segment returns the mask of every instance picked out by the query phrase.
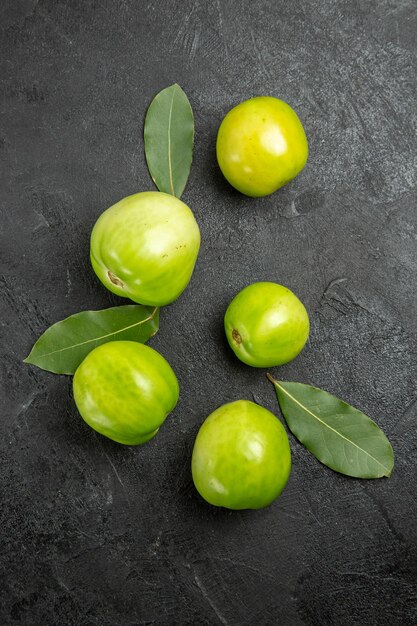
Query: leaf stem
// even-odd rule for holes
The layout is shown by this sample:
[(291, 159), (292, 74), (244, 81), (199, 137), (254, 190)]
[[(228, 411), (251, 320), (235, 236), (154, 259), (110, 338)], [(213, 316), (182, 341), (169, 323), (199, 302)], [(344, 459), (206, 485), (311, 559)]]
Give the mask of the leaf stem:
[(276, 381), (270, 373), (266, 373), (266, 377), (271, 383), (275, 385)]

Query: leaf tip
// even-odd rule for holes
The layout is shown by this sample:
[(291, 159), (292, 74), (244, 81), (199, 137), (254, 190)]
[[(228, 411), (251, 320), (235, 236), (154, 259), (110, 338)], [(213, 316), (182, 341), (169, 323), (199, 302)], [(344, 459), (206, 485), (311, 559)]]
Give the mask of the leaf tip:
[(389, 469), (388, 469), (384, 476), (385, 476), (387, 479), (391, 477), (393, 469), (394, 469), (394, 466), (393, 466)]
[(179, 90), (186, 95), (184, 91), (179, 83), (175, 82), (172, 86), (174, 88)]

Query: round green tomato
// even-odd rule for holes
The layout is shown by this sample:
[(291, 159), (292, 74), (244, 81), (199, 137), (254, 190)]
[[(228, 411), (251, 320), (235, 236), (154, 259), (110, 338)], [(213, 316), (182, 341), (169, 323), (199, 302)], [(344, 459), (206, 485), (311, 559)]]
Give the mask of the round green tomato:
[(179, 388), (177, 378), (167, 361), (156, 351), (149, 347), (139, 343), (128, 341), (114, 341), (102, 345), (91, 351), (77, 369), (73, 381), (73, 390), (75, 402), (80, 413), (85, 422), (98, 432), (117, 442), (128, 445), (136, 445), (146, 442), (154, 436), (163, 422), (176, 405), (179, 397)]
[(145, 305), (160, 306), (168, 304), (175, 300), (185, 289), (191, 277), (198, 255), (200, 243), (200, 231), (192, 212), (182, 201), (173, 196), (160, 192), (143, 192), (125, 198), (104, 212), (97, 221), (92, 231), (90, 255), (93, 268), (101, 282), (113, 293)]
[(240, 360), (251, 366), (260, 368), (277, 366), (288, 362), (295, 358), (302, 350), (308, 338), (309, 332), (309, 320), (307, 312), (304, 306), (294, 293), (284, 286), (270, 282), (257, 282), (248, 286), (238, 293), (230, 304), (225, 314), (224, 323), (226, 335), (230, 346)]
[(293, 179), (305, 166), (308, 156), (308, 143), (303, 127), (295, 111), (285, 101), (272, 97), (256, 97), (243, 102), (227, 113), (220, 126), (217, 138), (217, 160), (224, 175), (230, 184), (243, 194), (255, 197), (269, 195)]
[(291, 454), (288, 438), (284, 428), (280, 422), (271, 412), (250, 401), (241, 400), (221, 406), (205, 420), (198, 433), (192, 455), (192, 474), (194, 483), (201, 496), (212, 505), (235, 509), (258, 509), (267, 506), (277, 498), (284, 488), (289, 478), (291, 467)]

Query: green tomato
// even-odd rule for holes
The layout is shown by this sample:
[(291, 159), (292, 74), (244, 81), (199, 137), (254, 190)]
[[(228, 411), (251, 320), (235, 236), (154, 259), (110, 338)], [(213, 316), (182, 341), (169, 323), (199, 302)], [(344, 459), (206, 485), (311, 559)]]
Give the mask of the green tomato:
[(156, 351), (149, 347), (139, 343), (130, 341), (114, 341), (101, 345), (90, 352), (75, 372), (73, 383), (73, 390), (75, 402), (80, 413), (85, 422), (98, 432), (117, 442), (128, 445), (136, 445), (146, 442), (154, 436), (163, 422), (176, 405), (179, 397), (179, 388), (177, 378), (167, 361)]
[(205, 420), (198, 433), (192, 455), (192, 474), (194, 483), (201, 496), (212, 505), (235, 509), (258, 509), (267, 506), (277, 498), (284, 488), (289, 478), (291, 467), (291, 453), (288, 439), (285, 429), (277, 418), (264, 408), (244, 399), (221, 406)]
[(125, 198), (104, 212), (97, 221), (92, 231), (90, 255), (93, 268), (101, 282), (113, 293), (145, 305), (162, 306), (173, 302), (185, 289), (191, 277), (198, 255), (200, 243), (200, 231), (192, 212), (182, 201), (173, 196), (160, 192), (143, 192)]
[(293, 179), (305, 166), (308, 156), (308, 143), (303, 127), (295, 111), (285, 101), (272, 97), (256, 97), (243, 102), (231, 110), (222, 121), (217, 135), (217, 159), (223, 174), (230, 184), (243, 194), (254, 197), (269, 195)]
[(240, 360), (251, 366), (260, 368), (277, 366), (288, 362), (295, 358), (302, 350), (308, 338), (309, 332), (309, 320), (307, 312), (304, 306), (294, 293), (284, 286), (270, 282), (258, 282), (250, 285), (238, 293), (230, 304), (225, 314), (224, 323), (226, 335), (230, 346)]

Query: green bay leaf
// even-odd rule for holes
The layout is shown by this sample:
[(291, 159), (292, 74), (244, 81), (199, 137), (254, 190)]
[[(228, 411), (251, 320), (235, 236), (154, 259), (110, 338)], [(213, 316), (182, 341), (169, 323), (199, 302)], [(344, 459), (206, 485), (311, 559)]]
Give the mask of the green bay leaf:
[(74, 374), (80, 364), (91, 350), (100, 345), (110, 341), (123, 340), (129, 340), (144, 343), (157, 332), (159, 325), (159, 309), (140, 305), (125, 305), (97, 311), (83, 311), (54, 324), (44, 332), (34, 345), (30, 353), (24, 362), (54, 373), (63, 374)]
[(145, 151), (148, 168), (154, 183), (160, 191), (173, 195), (180, 198), (184, 190), (191, 169), (194, 135), (194, 121), (192, 109), (187, 96), (178, 84), (173, 84), (156, 95), (149, 107), (145, 118), (144, 131)]
[(276, 381), (268, 374), (269, 379), (274, 385), (281, 410), (289, 428), (294, 435), (320, 462), (337, 472), (353, 477), (370, 479), (390, 476), (394, 463), (393, 450), (387, 437), (374, 421), (362, 412), (324, 390), (303, 383)]

